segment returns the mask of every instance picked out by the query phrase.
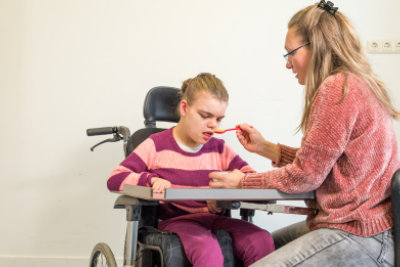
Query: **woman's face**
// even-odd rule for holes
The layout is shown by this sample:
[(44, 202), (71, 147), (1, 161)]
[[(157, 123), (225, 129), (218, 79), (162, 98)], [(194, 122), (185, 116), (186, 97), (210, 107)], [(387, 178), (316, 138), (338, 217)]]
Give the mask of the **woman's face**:
[(210, 93), (203, 91), (201, 91), (196, 94), (195, 100), (189, 105), (186, 100), (181, 101), (180, 105), (181, 119), (180, 123), (185, 134), (180, 136), (185, 145), (192, 147), (207, 143), (214, 133), (213, 130), (219, 127), (220, 122), (224, 117), (227, 106), (227, 102), (218, 99)]
[[(298, 80), (299, 84), (304, 85), (311, 56), (311, 52), (309, 48), (309, 45), (305, 45), (294, 52), (287, 56), (287, 61), (286, 66), (288, 69), (292, 69), (292, 72), (297, 76), (295, 76)], [(307, 42), (300, 36), (296, 33), (297, 27), (296, 26), (289, 28), (286, 36), (285, 43), (285, 48), (288, 53), (301, 46)]]

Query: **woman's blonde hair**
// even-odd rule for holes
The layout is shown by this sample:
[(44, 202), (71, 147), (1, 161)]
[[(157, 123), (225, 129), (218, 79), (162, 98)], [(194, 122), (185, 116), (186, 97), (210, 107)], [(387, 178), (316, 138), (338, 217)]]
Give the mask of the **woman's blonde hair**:
[(383, 82), (379, 80), (373, 72), (371, 67), (363, 51), (358, 37), (354, 29), (347, 18), (343, 14), (338, 11), (334, 14), (332, 14), (323, 9), (317, 7), (318, 4), (314, 4), (299, 11), (292, 17), (288, 24), (288, 28), (295, 27), (297, 34), (302, 37), (304, 42), (310, 42), (311, 57), (306, 78), (305, 101), (303, 114), (299, 129), (304, 131), (306, 127), (310, 113), (311, 106), (317, 91), (322, 82), (330, 75), (340, 72), (345, 73), (346, 76), (343, 95), (341, 101), (345, 98), (348, 90), (347, 83), (347, 77), (348, 73), (354, 73), (365, 80), (377, 98), (387, 110), (392, 117), (396, 119), (400, 118), (400, 112), (396, 110), (390, 99), (387, 89)]
[(183, 82), (180, 93), (181, 99), (187, 101), (190, 106), (196, 99), (198, 93), (204, 91), (209, 93), (214, 96), (221, 101), (228, 102), (229, 98), (228, 93), (221, 80), (213, 74), (209, 73), (199, 73), (196, 77), (188, 79)]

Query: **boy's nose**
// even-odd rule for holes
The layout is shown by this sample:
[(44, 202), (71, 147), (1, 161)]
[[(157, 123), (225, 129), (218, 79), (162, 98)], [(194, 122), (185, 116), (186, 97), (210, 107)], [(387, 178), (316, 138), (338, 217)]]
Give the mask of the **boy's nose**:
[(213, 129), (217, 128), (218, 124), (216, 120), (210, 120), (208, 124), (208, 127), (212, 129)]

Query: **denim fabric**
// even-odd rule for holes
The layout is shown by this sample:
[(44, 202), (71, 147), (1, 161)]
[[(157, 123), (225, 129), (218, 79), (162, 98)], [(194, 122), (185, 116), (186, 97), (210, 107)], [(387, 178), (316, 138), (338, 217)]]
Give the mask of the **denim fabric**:
[[(394, 239), (392, 229), (370, 237), (361, 237), (336, 229), (329, 229), (325, 228), (308, 232), (304, 224), (300, 223), (289, 228), (286, 236), (283, 231), (275, 232), (274, 237), (277, 241), (282, 243), (286, 240), (295, 239), (258, 261), (251, 265), (251, 267), (270, 266), (278, 267), (285, 266), (309, 267), (322, 266), (326, 267), (335, 266), (345, 267), (356, 266), (394, 266)], [(296, 232), (301, 237), (295, 238)]]
[(275, 249), (278, 249), (288, 243), (305, 234), (309, 232), (309, 228), (307, 226), (305, 221), (301, 221), (301, 222), (290, 225), (277, 230), (272, 233), (273, 239), (274, 239)]

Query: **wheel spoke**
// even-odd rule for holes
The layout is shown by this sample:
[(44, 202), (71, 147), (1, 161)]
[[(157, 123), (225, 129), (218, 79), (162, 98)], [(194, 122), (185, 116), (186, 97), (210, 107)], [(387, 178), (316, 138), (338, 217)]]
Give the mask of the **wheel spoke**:
[(111, 250), (106, 243), (100, 243), (95, 246), (95, 247), (92, 252), (91, 261), (90, 267), (116, 267), (116, 264), (114, 256)]

